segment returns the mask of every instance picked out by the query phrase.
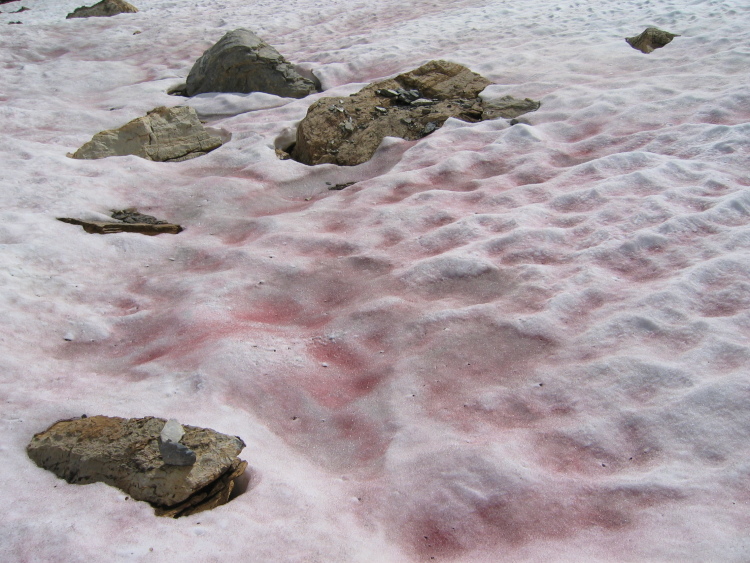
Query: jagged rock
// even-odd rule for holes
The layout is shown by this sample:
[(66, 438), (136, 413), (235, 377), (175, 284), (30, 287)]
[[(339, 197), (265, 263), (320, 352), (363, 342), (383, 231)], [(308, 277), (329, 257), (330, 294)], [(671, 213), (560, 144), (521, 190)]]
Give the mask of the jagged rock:
[(67, 223), (82, 226), (86, 232), (94, 234), (108, 234), (124, 232), (134, 232), (149, 235), (156, 235), (165, 233), (172, 234), (178, 234), (183, 230), (180, 225), (168, 223), (149, 215), (139, 213), (134, 207), (128, 209), (112, 211), (111, 217), (116, 220), (112, 222), (102, 221), (88, 221), (71, 218), (58, 218), (58, 220)]
[(499, 118), (512, 119), (524, 114), (535, 111), (541, 106), (540, 102), (527, 98), (522, 100), (514, 98), (511, 96), (504, 96), (497, 99), (483, 102), (482, 120), (486, 120)]
[(240, 28), (227, 33), (198, 59), (189, 73), (185, 90), (187, 97), (207, 92), (231, 92), (240, 93), (263, 92), (285, 97), (302, 98), (317, 90), (316, 85), (296, 72), (291, 64), (277, 51), (248, 29)]
[(76, 9), (71, 13), (66, 16), (66, 19), (94, 17), (108, 17), (123, 13), (135, 13), (139, 10), (134, 6), (123, 0), (104, 0), (89, 7), (80, 7)]
[(152, 224), (115, 222), (97, 221), (89, 221), (72, 218), (58, 218), (58, 220), (67, 223), (82, 226), (87, 233), (96, 234), (109, 234), (125, 232), (133, 232), (147, 235), (170, 234), (177, 234), (183, 230), (180, 225), (172, 224)]
[[(439, 128), (450, 117), (472, 122), (492, 118), (485, 114), (479, 93), (491, 82), (459, 64), (439, 60), (430, 62), (414, 70), (384, 81), (371, 84), (346, 98), (323, 98), (314, 103), (298, 127), (296, 142), (289, 151), (293, 159), (311, 165), (330, 163), (341, 165), (356, 165), (369, 160), (386, 135), (412, 140), (422, 138)], [(503, 114), (495, 109), (495, 117)]]
[(352, 181), (353, 182), (347, 182), (341, 183), (331, 186), (328, 187), (328, 190), (335, 191), (340, 191), (345, 189), (357, 183)]
[(131, 419), (101, 416), (94, 416), (60, 421), (33, 437), (27, 448), (28, 455), (39, 466), (74, 484), (101, 482), (117, 487), (135, 499), (152, 503), (158, 515), (177, 517), (195, 513), (226, 503), (236, 480), (248, 465), (237, 457), (246, 444), (238, 437), (222, 434), (213, 430), (187, 426), (180, 442), (195, 453), (196, 459), (193, 465), (171, 465), (165, 462), (159, 450), (160, 437), (166, 421), (160, 418), (150, 417)]
[(127, 208), (122, 210), (114, 210), (110, 213), (112, 218), (126, 223), (135, 224), (147, 224), (154, 225), (167, 224), (167, 222), (150, 215), (140, 213), (136, 208)]
[(660, 30), (658, 28), (650, 27), (645, 30), (639, 35), (625, 39), (632, 47), (644, 53), (648, 54), (659, 48), (663, 47), (672, 41), (673, 37), (679, 37), (679, 35)]
[(149, 112), (146, 116), (135, 119), (117, 129), (100, 132), (70, 156), (77, 159), (98, 159), (113, 156), (135, 155), (148, 160), (164, 162), (174, 162), (186, 160), (204, 155), (222, 145), (221, 139), (210, 135), (200, 122), (194, 109), (186, 106), (178, 106), (173, 108), (159, 107)]

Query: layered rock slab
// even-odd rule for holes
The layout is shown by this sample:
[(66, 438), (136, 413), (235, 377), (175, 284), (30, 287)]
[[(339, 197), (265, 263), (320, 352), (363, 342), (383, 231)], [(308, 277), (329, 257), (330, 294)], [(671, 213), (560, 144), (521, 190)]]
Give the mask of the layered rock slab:
[(77, 8), (66, 16), (66, 19), (96, 17), (108, 17), (124, 13), (137, 13), (138, 9), (134, 6), (123, 0), (102, 0), (101, 2), (87, 7), (86, 6)]
[(241, 28), (227, 33), (198, 59), (188, 75), (184, 92), (188, 96), (211, 92), (249, 93), (256, 92), (263, 92), (283, 97), (302, 98), (318, 90), (316, 85), (310, 80), (300, 75), (288, 61), (275, 49), (250, 30)]
[(140, 213), (134, 208), (128, 208), (123, 210), (114, 210), (111, 215), (114, 221), (94, 221), (71, 218), (56, 218), (60, 221), (71, 224), (82, 226), (87, 233), (96, 234), (109, 234), (125, 232), (133, 232), (152, 236), (165, 233), (172, 234), (178, 234), (183, 230), (180, 225), (169, 223), (152, 216)]
[(293, 159), (308, 165), (330, 163), (349, 166), (360, 164), (370, 159), (386, 135), (400, 137), (407, 140), (417, 140), (437, 130), (450, 116), (470, 123), (507, 115), (513, 117), (539, 108), (539, 103), (532, 100), (518, 100), (507, 98), (503, 107), (485, 109), (478, 94), (492, 82), (459, 64), (441, 60), (436, 60), (394, 78), (371, 84), (346, 98), (322, 98), (312, 105), (298, 127), (296, 141), (290, 153)]
[(212, 135), (203, 127), (194, 109), (187, 106), (178, 106), (173, 108), (159, 107), (149, 112), (146, 116), (132, 120), (118, 129), (103, 131), (97, 134), (70, 156), (77, 159), (98, 159), (114, 156), (134, 155), (148, 160), (164, 162), (178, 162), (204, 155), (222, 145), (221, 139)]
[(151, 417), (129, 419), (103, 416), (58, 421), (46, 430), (34, 436), (27, 448), (28, 455), (37, 465), (74, 484), (101, 482), (117, 487), (135, 499), (148, 502), (155, 507), (157, 515), (176, 517), (195, 513), (226, 503), (232, 491), (235, 479), (244, 473), (247, 464), (237, 457), (246, 444), (238, 437), (222, 434), (210, 429), (186, 426), (179, 442), (195, 454), (195, 463), (191, 465), (172, 465), (163, 459), (160, 449), (161, 433), (167, 421), (161, 418)]

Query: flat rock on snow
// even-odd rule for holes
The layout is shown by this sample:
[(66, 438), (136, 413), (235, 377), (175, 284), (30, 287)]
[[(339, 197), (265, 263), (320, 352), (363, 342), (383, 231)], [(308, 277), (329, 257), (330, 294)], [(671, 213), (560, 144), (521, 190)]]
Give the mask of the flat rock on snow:
[(245, 445), (239, 437), (222, 434), (213, 430), (187, 426), (180, 441), (182, 445), (195, 453), (195, 463), (188, 465), (174, 465), (164, 460), (159, 447), (161, 433), (167, 421), (153, 417), (130, 419), (115, 417), (93, 416), (85, 418), (58, 421), (46, 430), (34, 436), (27, 448), (28, 455), (38, 465), (70, 483), (79, 484), (103, 482), (121, 489), (134, 499), (148, 502), (157, 508), (157, 514), (174, 516), (197, 512), (227, 502), (233, 486), (234, 479), (243, 473), (247, 463), (237, 458)]
[(222, 145), (221, 139), (210, 135), (200, 122), (194, 109), (186, 105), (170, 108), (160, 107), (148, 112), (146, 116), (132, 120), (118, 129), (100, 132), (70, 156), (77, 159), (98, 159), (113, 156), (135, 155), (148, 160), (164, 162), (173, 162), (186, 160), (204, 155)]

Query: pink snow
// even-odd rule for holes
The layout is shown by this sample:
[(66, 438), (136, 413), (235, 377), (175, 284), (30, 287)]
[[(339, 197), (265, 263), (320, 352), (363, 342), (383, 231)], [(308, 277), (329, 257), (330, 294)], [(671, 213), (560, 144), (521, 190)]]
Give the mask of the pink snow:
[[(143, 561), (255, 562), (746, 561), (750, 559), (750, 88), (750, 8), (740, 0), (688, 2), (425, 1), (138, 0), (139, 13), (106, 18), (64, 20), (82, 0), (25, 0), (0, 6), (0, 312), (0, 421), (2, 425), (0, 560), (12, 562)], [(151, 507), (103, 484), (74, 487), (35, 465), (24, 452), (30, 438), (56, 420), (84, 415), (161, 416), (243, 437), (249, 469), (240, 495), (222, 508), (176, 520), (156, 518)], [(347, 96), (368, 83), (440, 58), (464, 64), (494, 82), (482, 96), (536, 98), (543, 106), (512, 126), (504, 119), (473, 124), (453, 120), (418, 143), (388, 138), (371, 161), (356, 167), (309, 166), (276, 158), (275, 149), (288, 146), (309, 105), (323, 96)], [(261, 94), (205, 94), (189, 100), (167, 95), (206, 48), (235, 27), (249, 27), (300, 67), (314, 71), (327, 91), (300, 101)], [(160, 105), (189, 104), (229, 142), (206, 156), (180, 163), (154, 163), (132, 156), (82, 162), (66, 157), (99, 131), (119, 126)], [(55, 217), (99, 218), (128, 206), (184, 226), (180, 235), (92, 235)], [(681, 36), (648, 56), (624, 42), (652, 25)], [(355, 181), (341, 192), (329, 186)]]

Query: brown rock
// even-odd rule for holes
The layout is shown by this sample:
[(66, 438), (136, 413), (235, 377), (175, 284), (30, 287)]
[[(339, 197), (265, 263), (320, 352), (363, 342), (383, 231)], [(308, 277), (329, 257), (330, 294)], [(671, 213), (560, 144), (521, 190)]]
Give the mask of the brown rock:
[[(387, 80), (371, 84), (349, 97), (323, 98), (312, 105), (298, 127), (296, 142), (291, 151), (292, 158), (305, 164), (313, 165), (327, 163), (350, 166), (362, 163), (370, 159), (384, 138), (390, 135), (412, 141), (421, 138), (440, 128), (450, 116), (470, 123), (487, 119), (478, 95), (491, 82), (459, 64), (443, 61), (432, 61), (416, 69)], [(525, 112), (516, 107), (516, 116)], [(493, 117), (504, 115), (499, 109)]]
[(660, 30), (657, 28), (650, 27), (645, 30), (639, 35), (625, 39), (632, 47), (644, 53), (648, 54), (659, 48), (663, 47), (672, 41), (673, 37), (678, 37), (679, 35)]
[(104, 0), (94, 5), (87, 7), (80, 7), (76, 9), (71, 13), (66, 16), (66, 19), (94, 17), (108, 17), (123, 13), (137, 13), (138, 9), (134, 6), (123, 0)]
[(225, 435), (208, 429), (186, 426), (180, 442), (196, 454), (196, 462), (190, 466), (165, 464), (160, 453), (159, 438), (167, 420), (151, 417), (133, 419), (99, 416), (59, 421), (45, 431), (35, 435), (27, 448), (28, 456), (41, 467), (49, 470), (70, 483), (79, 484), (103, 482), (121, 489), (134, 499), (149, 502), (155, 507), (157, 514), (175, 517), (194, 513), (227, 503), (236, 479), (243, 473), (247, 464), (237, 457), (245, 445), (239, 437)]
[(146, 116), (132, 120), (118, 129), (100, 132), (70, 156), (77, 159), (98, 159), (113, 156), (135, 155), (148, 160), (164, 162), (177, 162), (204, 155), (222, 145), (221, 139), (210, 135), (200, 122), (194, 109), (187, 106), (179, 106), (171, 108), (159, 107), (149, 112)]
[(72, 218), (58, 218), (58, 220), (67, 223), (82, 226), (87, 233), (94, 234), (109, 234), (125, 232), (133, 232), (152, 236), (160, 234), (177, 234), (183, 231), (182, 226), (175, 224), (167, 223), (163, 221), (156, 222), (120, 221), (89, 221)]

